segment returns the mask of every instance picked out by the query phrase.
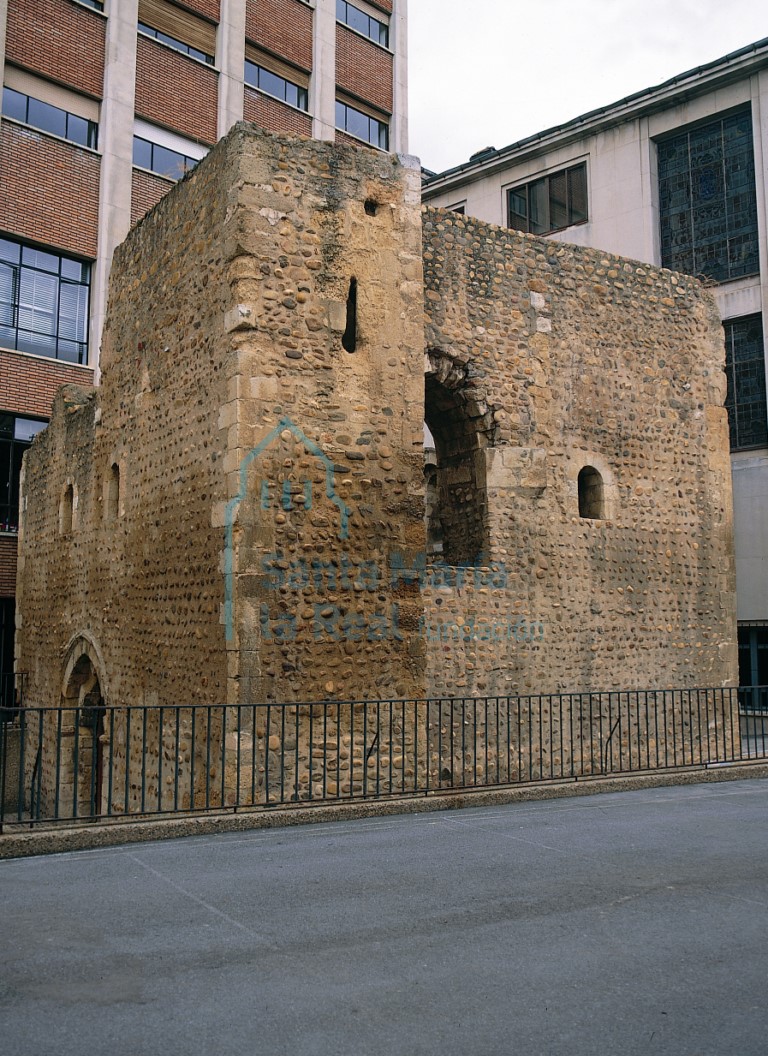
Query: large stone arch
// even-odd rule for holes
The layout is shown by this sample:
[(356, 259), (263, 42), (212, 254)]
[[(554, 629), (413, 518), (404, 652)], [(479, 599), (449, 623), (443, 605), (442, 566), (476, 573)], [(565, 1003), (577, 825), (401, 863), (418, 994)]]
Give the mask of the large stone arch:
[(462, 565), (482, 564), (488, 560), (489, 540), (486, 449), (498, 443), (498, 428), (494, 413), (496, 409), (490, 401), (482, 381), (469, 362), (462, 362), (440, 349), (430, 348), (425, 355), (425, 420), (434, 442), (434, 453), (427, 451), (428, 537), (433, 552), (440, 553), (447, 564)]

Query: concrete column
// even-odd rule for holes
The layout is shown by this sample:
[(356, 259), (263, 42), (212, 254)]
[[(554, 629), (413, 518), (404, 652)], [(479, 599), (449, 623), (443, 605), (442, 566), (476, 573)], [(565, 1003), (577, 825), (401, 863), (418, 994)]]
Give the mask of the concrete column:
[(106, 47), (104, 87), (99, 126), (99, 144), (102, 155), (100, 182), (98, 254), (91, 289), (90, 363), (95, 369), (97, 382), (99, 377), (98, 360), (106, 306), (109, 275), (114, 248), (128, 235), (131, 219), (132, 147), (135, 103), (136, 57), (136, 40), (138, 15), (138, 0), (109, 0), (107, 11)]
[(217, 33), (217, 64), (219, 69), (217, 134), (219, 138), (223, 137), (235, 123), (243, 118), (244, 100), (244, 75), (246, 8), (246, 0), (221, 0), (220, 11), (220, 22)]
[(756, 179), (756, 195), (758, 230), (761, 307), (763, 315), (763, 329), (766, 348), (766, 360), (768, 365), (768, 174), (768, 85), (768, 71), (762, 70), (751, 78), (751, 94), (754, 152)]
[(335, 140), (336, 54), (336, 0), (316, 0), (313, 21), (313, 68), (310, 86), (310, 111), (313, 116), (312, 127), (312, 136), (317, 139), (331, 141)]
[(390, 34), (394, 47), (393, 115), (390, 132), (390, 149), (399, 154), (408, 154), (408, 112), (407, 53), (408, 49), (407, 32), (407, 0), (394, 0)]
[(7, 0), (0, 0), (0, 87), (4, 82), (4, 72), (6, 43), (8, 3)]

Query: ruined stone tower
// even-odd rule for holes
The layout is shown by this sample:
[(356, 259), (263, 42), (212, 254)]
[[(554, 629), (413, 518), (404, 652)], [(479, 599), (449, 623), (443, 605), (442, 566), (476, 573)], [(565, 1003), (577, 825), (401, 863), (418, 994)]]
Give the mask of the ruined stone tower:
[[(61, 390), (49, 425), (26, 456), (19, 568), (17, 669), (26, 674), (26, 702), (53, 705), (99, 691), (108, 704), (224, 703), (495, 694), (653, 685), (721, 685), (735, 679), (732, 541), (722, 336), (712, 301), (695, 281), (644, 265), (495, 228), (452, 214), (419, 210), (419, 165), (383, 154), (269, 134), (241, 124), (132, 232), (115, 257), (98, 391)], [(430, 485), (430, 544), (427, 548), (423, 440), (425, 418), (436, 443)]]

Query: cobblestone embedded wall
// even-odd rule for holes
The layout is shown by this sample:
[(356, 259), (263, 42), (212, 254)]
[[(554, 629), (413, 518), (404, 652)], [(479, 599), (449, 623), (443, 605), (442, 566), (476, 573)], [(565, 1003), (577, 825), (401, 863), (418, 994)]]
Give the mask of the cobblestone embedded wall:
[[(435, 571), (428, 596), (427, 637), (431, 687), (440, 693), (517, 693), (617, 687), (717, 685), (736, 676), (733, 553), (722, 334), (713, 300), (694, 280), (638, 263), (497, 228), (454, 213), (426, 209), (424, 217), (424, 263), (427, 313), (427, 412), (450, 437), (444, 499), (455, 517), (463, 502), (484, 515), (483, 546), (477, 547), (477, 521), (465, 514), (464, 529), (493, 570)], [(584, 467), (595, 467), (602, 477), (603, 511), (599, 518), (580, 517), (578, 477)], [(459, 477), (449, 460), (458, 445), (467, 451)]]
[[(416, 588), (386, 579), (391, 562), (411, 567), (425, 547), (420, 466), (423, 410), (419, 174), (388, 155), (336, 149), (324, 143), (283, 138), (242, 125), (144, 218), (115, 256), (98, 398), (66, 390), (55, 405), (53, 426), (35, 441), (27, 459), (19, 666), (33, 671), (27, 694), (29, 702), (59, 702), (62, 659), (71, 640), (86, 631), (99, 645), (105, 669), (98, 674), (108, 701), (118, 703), (311, 698), (318, 693), (349, 697), (423, 693), (423, 651), (414, 633), (422, 612)], [(107, 499), (111, 466), (120, 467), (119, 515), (109, 518)], [(60, 509), (69, 484), (74, 488), (73, 530), (60, 535)], [(348, 298), (355, 279), (357, 316), (350, 335)]]
[[(241, 124), (143, 219), (115, 255), (98, 394), (67, 387), (57, 397), (51, 427), (35, 439), (25, 461), (19, 590), (18, 668), (28, 672), (27, 703), (53, 704), (100, 692), (114, 706), (523, 693), (650, 685), (720, 685), (736, 678), (730, 482), (721, 327), (711, 298), (695, 281), (636, 263), (491, 227), (455, 214), (419, 210), (419, 171), (386, 154), (279, 136)], [(425, 416), (436, 442), (430, 482), (430, 560), (426, 558), (423, 434)], [(256, 737), (261, 751), (281, 734), (257, 722), (231, 750)], [(124, 740), (108, 749), (112, 766), (139, 750)], [(311, 752), (302, 726), (292, 740), (303, 765)], [(340, 734), (349, 758), (353, 754), (351, 729)]]

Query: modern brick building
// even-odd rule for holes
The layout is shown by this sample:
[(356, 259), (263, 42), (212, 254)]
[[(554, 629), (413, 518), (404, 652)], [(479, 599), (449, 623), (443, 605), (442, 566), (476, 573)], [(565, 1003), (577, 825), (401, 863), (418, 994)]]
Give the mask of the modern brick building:
[(768, 330), (768, 38), (665, 82), (499, 150), (486, 148), (461, 165), (426, 179), (424, 200), (496, 224), (602, 250), (696, 276), (711, 285), (724, 325), (733, 487), (741, 684), (768, 685), (768, 415), (766, 405), (766, 334)]
[(0, 162), (0, 674), (0, 706), (8, 702), (12, 682), (19, 473), (22, 455), (49, 416), (54, 394), (63, 383), (91, 384), (98, 376), (98, 355), (112, 253), (131, 228), (235, 122), (244, 118), (271, 130), (370, 145), (385, 151), (406, 152), (406, 0), (54, 0), (11, 0), (0, 4), (0, 70), (3, 86)]

